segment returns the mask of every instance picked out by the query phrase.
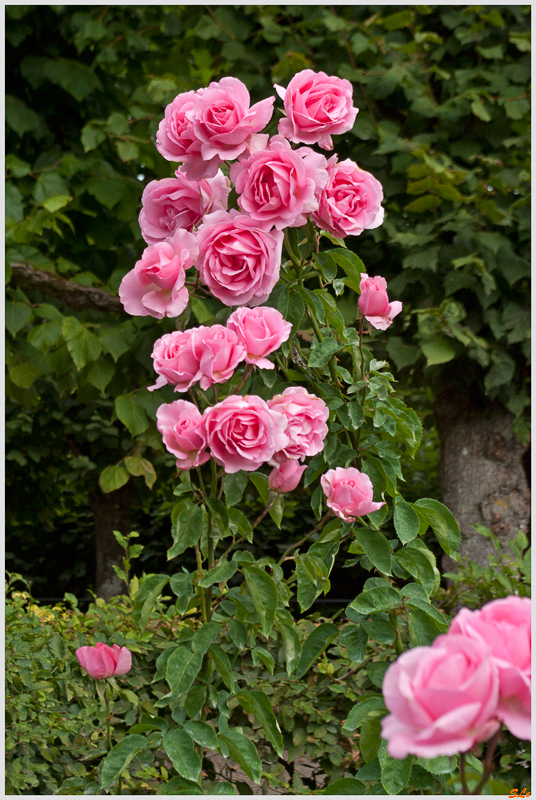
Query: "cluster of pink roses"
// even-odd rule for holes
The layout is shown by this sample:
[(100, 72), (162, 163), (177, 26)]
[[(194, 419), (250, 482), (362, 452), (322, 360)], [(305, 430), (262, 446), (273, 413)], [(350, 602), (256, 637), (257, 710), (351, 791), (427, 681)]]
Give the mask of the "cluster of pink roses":
[(301, 461), (320, 452), (328, 431), (327, 422), (329, 410), (324, 402), (301, 387), (289, 387), (282, 394), (275, 396), (267, 402), (255, 395), (246, 396), (232, 395), (201, 413), (193, 403), (183, 400), (161, 405), (157, 411), (157, 427), (169, 452), (176, 456), (178, 469), (187, 469), (200, 466), (212, 456), (224, 469), (226, 473), (234, 473), (240, 470), (254, 471), (267, 462), (276, 467), (270, 479), (278, 484), (277, 491), (288, 491), (281, 488), (281, 481), (297, 475), (296, 486), (302, 474), (294, 467), (283, 466), (290, 460)]
[[(308, 214), (317, 225), (337, 236), (357, 235), (381, 224), (383, 217), (381, 183), (349, 159), (339, 163), (334, 155), (329, 160), (306, 146), (293, 150), (290, 142), (320, 145), (324, 149), (333, 149), (331, 135), (349, 131), (359, 110), (352, 105), (352, 85), (346, 80), (305, 69), (293, 77), (286, 90), (276, 85), (285, 107), (285, 118), (279, 122), (279, 134), (272, 137), (259, 132), (269, 123), (273, 112), (274, 96), (251, 106), (248, 90), (237, 78), (228, 77), (206, 88), (179, 94), (167, 108), (157, 134), (157, 149), (167, 159), (181, 164), (174, 177), (148, 183), (143, 193), (139, 223), (148, 246), (133, 270), (124, 277), (118, 294), (128, 314), (174, 317), (182, 313), (188, 301), (184, 270), (195, 267), (204, 286), (226, 305), (246, 305), (253, 307), (265, 302), (279, 278), (284, 228), (305, 225)], [(221, 163), (237, 159), (229, 171), (236, 190), (239, 209), (226, 210), (231, 184), (218, 167)]]
[(531, 601), (527, 598), (511, 596), (506, 598), (492, 601), (479, 610), (462, 609), (453, 620), (447, 634), (439, 636), (430, 647), (416, 647), (404, 653), (388, 668), (383, 681), (384, 702), (391, 713), (382, 719), (382, 736), (387, 739), (387, 750), (392, 757), (402, 759), (411, 753), (426, 759), (468, 751), (475, 743), (489, 739), (504, 722), (514, 736), (530, 740), (531, 672)]
[(155, 385), (149, 388), (150, 392), (167, 384), (173, 385), (175, 391), (184, 392), (198, 382), (203, 390), (216, 383), (223, 383), (231, 378), (237, 365), (242, 362), (265, 369), (273, 369), (274, 365), (265, 357), (277, 349), (289, 338), (292, 326), (277, 309), (269, 307), (252, 308), (237, 308), (230, 316), (226, 326), (221, 325), (203, 326), (166, 334), (156, 341), (152, 353), (154, 367), (159, 377)]

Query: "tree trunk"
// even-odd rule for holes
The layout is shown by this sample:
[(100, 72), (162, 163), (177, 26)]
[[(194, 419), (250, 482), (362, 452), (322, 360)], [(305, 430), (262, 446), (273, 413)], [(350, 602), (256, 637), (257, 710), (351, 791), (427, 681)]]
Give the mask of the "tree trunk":
[[(440, 454), (439, 477), (443, 502), (453, 513), (459, 524), (462, 537), (460, 551), (462, 555), (483, 566), (489, 565), (487, 554), (495, 552), (490, 542), (473, 530), (472, 523), (477, 523), (487, 527), (496, 535), (502, 544), (514, 539), (519, 528), (527, 534), (530, 517), (530, 493), (522, 459), (527, 448), (517, 440), (512, 430), (513, 417), (500, 403), (488, 401), (477, 391), (462, 393), (458, 388), (452, 387), (437, 397), (434, 412), (440, 440)], [(445, 555), (442, 564), (444, 570), (455, 570), (455, 563)]]
[(132, 485), (130, 481), (118, 490), (106, 494), (98, 490), (90, 494), (90, 501), (94, 516), (94, 520), (96, 551), (96, 594), (108, 602), (112, 597), (126, 592), (126, 585), (116, 574), (112, 567), (113, 564), (122, 568), (122, 557), (126, 554), (115, 538), (112, 531), (117, 530), (123, 534), (127, 534), (131, 531), (130, 522), (130, 511), (132, 500)]

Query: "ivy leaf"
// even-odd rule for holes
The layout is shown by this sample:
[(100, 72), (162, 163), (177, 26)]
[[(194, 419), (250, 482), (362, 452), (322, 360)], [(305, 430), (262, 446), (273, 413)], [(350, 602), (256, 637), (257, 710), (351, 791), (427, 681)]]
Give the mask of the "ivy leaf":
[(74, 317), (64, 317), (62, 325), (62, 332), (69, 352), (79, 372), (88, 362), (96, 360), (101, 353), (102, 349), (101, 343), (97, 337), (86, 328)]
[(149, 427), (149, 421), (144, 409), (141, 405), (136, 404), (136, 395), (132, 394), (121, 395), (115, 399), (114, 408), (117, 416), (133, 436), (139, 435)]

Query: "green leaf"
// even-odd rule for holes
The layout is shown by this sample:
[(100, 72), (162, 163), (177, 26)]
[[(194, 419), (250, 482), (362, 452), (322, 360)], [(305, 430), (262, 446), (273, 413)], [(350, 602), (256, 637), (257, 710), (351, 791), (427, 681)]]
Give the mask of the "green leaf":
[(401, 602), (401, 597), (399, 591), (393, 586), (384, 583), (371, 589), (368, 589), (363, 592), (351, 603), (349, 607), (362, 614), (367, 615), (380, 611), (388, 611), (398, 608)]
[(189, 505), (185, 510), (180, 513), (175, 524), (172, 528), (172, 532), (174, 543), (167, 553), (168, 560), (182, 554), (187, 548), (192, 547), (198, 542), (202, 534), (207, 529), (207, 515), (204, 506), (200, 506)]
[(177, 573), (170, 578), (170, 587), (174, 593), (178, 598), (176, 605), (177, 613), (181, 615), (184, 614), (187, 608), (189, 600), (192, 594), (191, 574)]
[(391, 796), (400, 793), (406, 786), (409, 781), (413, 759), (413, 755), (409, 755), (404, 759), (396, 759), (391, 757), (387, 752), (387, 743), (385, 739), (381, 739), (380, 745), (378, 753), (378, 757), (382, 771), (381, 776), (381, 781), (384, 788)]
[(437, 207), (441, 204), (441, 200), (435, 196), (430, 194), (422, 195), (422, 196), (405, 206), (404, 211), (411, 213), (420, 213)]
[(414, 759), (415, 763), (432, 774), (452, 774), (456, 769), (456, 757), (439, 756), (431, 759), (426, 759), (418, 757)]
[(342, 268), (346, 275), (345, 283), (358, 294), (360, 294), (360, 289), (361, 273), (366, 273), (366, 269), (361, 259), (351, 251), (346, 249), (338, 248), (327, 252), (332, 259)]
[(158, 597), (161, 593), (164, 587), (169, 581), (169, 576), (161, 574), (149, 575), (145, 580), (144, 580), (139, 589), (134, 600), (132, 616), (135, 623), (143, 630), (148, 623), (150, 616)]
[(394, 641), (396, 636), (396, 632), (394, 628), (388, 620), (383, 618), (380, 614), (373, 614), (370, 619), (364, 620), (362, 625), (369, 638), (381, 644), (392, 644)]
[(73, 197), (69, 196), (63, 195), (59, 195), (48, 199), (43, 202), (43, 207), (47, 209), (49, 212), (53, 213), (59, 210), (70, 203)]
[(262, 772), (262, 764), (254, 744), (247, 737), (235, 730), (228, 730), (218, 735), (218, 740), (220, 740), (226, 745), (229, 754), (243, 770), (249, 778), (256, 783), (260, 783)]
[(401, 542), (405, 544), (412, 540), (418, 535), (420, 528), (420, 522), (419, 517), (410, 504), (402, 500), (395, 502), (394, 515), (394, 524), (397, 535)]
[(32, 308), (28, 304), (15, 302), (16, 303), (6, 302), (5, 309), (5, 325), (9, 332), (14, 336), (29, 322), (32, 316)]
[(411, 549), (408, 547), (396, 551), (394, 558), (401, 567), (411, 574), (414, 579), (422, 586), (428, 595), (432, 594), (435, 584), (435, 574), (433, 566), (423, 553), (416, 549)]
[(39, 371), (33, 364), (27, 362), (25, 363), (16, 365), (9, 370), (9, 376), (12, 382), (17, 386), (24, 389), (29, 389), (32, 385)]
[(357, 729), (361, 725), (363, 721), (371, 711), (380, 710), (387, 710), (384, 702), (383, 697), (373, 696), (375, 697), (366, 697), (353, 706), (343, 726), (343, 733), (351, 732)]
[(167, 661), (166, 670), (166, 679), (170, 687), (172, 695), (176, 697), (188, 691), (192, 686), (203, 664), (203, 655), (200, 653), (196, 653), (183, 646), (179, 646), (173, 652)]
[(188, 721), (184, 723), (184, 728), (196, 743), (210, 750), (214, 750), (217, 749), (217, 739), (215, 729), (206, 723), (197, 721)]
[(166, 753), (171, 760), (176, 771), (183, 777), (189, 780), (198, 781), (201, 773), (201, 760), (194, 747), (194, 743), (191, 737), (187, 731), (178, 727), (175, 727), (165, 733), (162, 740), (163, 748)]
[(228, 656), (221, 646), (217, 645), (210, 646), (209, 652), (214, 663), (217, 672), (223, 680), (229, 691), (233, 692), (237, 691), (237, 686), (230, 661)]
[(291, 675), (298, 663), (301, 653), (301, 642), (294, 622), (288, 622), (278, 619), (276, 624), (282, 636), (287, 670), (288, 675)]
[(46, 59), (44, 65), (44, 73), (50, 81), (61, 86), (66, 91), (74, 97), (78, 102), (82, 102), (89, 94), (97, 88), (101, 88), (101, 83), (89, 67), (77, 61), (64, 59), (58, 60)]
[(21, 222), (24, 217), (24, 207), (21, 194), (15, 185), (9, 182), (5, 183), (5, 214), (6, 220), (13, 220), (16, 222)]
[(243, 650), (247, 647), (248, 641), (248, 636), (246, 627), (241, 621), (234, 619), (229, 619), (227, 624), (230, 637), (234, 644), (239, 650)]
[(360, 625), (353, 625), (347, 624), (341, 630), (339, 636), (339, 641), (340, 645), (346, 648), (350, 660), (357, 663), (361, 663), (365, 656), (368, 642), (368, 638), (365, 629)]
[(317, 565), (318, 559), (314, 559), (307, 555), (299, 555), (296, 559), (297, 597), (302, 613), (311, 607), (314, 601), (322, 591), (317, 572)]
[(231, 507), (237, 504), (242, 498), (245, 489), (247, 485), (247, 474), (242, 470), (235, 473), (225, 473), (223, 477), (223, 488), (227, 506)]
[[(115, 366), (105, 359), (100, 359), (92, 364), (87, 373), (87, 379), (90, 384), (94, 386), (103, 393), (115, 373)], [(52, 325), (59, 327), (59, 323), (50, 322), (41, 328)]]
[(63, 178), (56, 172), (44, 172), (35, 183), (32, 194), (37, 203), (43, 204), (48, 200), (52, 198), (69, 196), (69, 187)]
[(215, 622), (208, 622), (201, 626), (195, 633), (191, 641), (192, 650), (196, 653), (205, 654), (216, 637), (220, 632), (221, 628), (219, 624)]
[(444, 632), (431, 617), (419, 608), (413, 608), (407, 611), (407, 621), (410, 640), (414, 647), (431, 645), (435, 639), (440, 633)]
[(120, 488), (128, 482), (129, 478), (129, 474), (126, 469), (122, 464), (106, 467), (101, 473), (99, 477), (99, 486), (104, 493), (109, 493)]
[(220, 781), (211, 789), (211, 795), (237, 795), (238, 793), (232, 784), (226, 781)]
[(449, 509), (437, 500), (426, 498), (419, 500), (414, 504), (425, 517), (432, 528), (437, 539), (440, 545), (445, 552), (456, 560), (455, 553), (459, 546), (461, 538), (458, 524), (453, 514)]
[(380, 718), (383, 712), (377, 711), (371, 713), (363, 722), (359, 742), (361, 754), (367, 763), (373, 760), (377, 755), (381, 734), (381, 725)]
[(139, 456), (130, 456), (125, 459), (124, 463), (127, 470), (132, 476), (143, 476), (148, 487), (151, 489), (156, 479), (156, 473), (153, 466), (150, 461)]
[(42, 120), (36, 113), (25, 106), (25, 104), (18, 99), (8, 95), (6, 97), (5, 114), (7, 124), (21, 137), (28, 131), (36, 131), (43, 126)]
[(278, 301), (278, 309), (285, 319), (289, 322), (296, 328), (299, 326), (305, 312), (305, 307), (303, 299), (296, 289), (290, 289), (286, 286), (284, 286)]
[(392, 551), (388, 540), (381, 531), (377, 531), (356, 527), (355, 532), (356, 539), (371, 562), (380, 572), (387, 575), (391, 575), (391, 557)]
[(114, 407), (116, 415), (127, 428), (133, 437), (144, 432), (149, 427), (149, 421), (145, 412), (142, 406), (136, 403), (136, 395), (131, 393), (119, 396), (115, 400)]
[(74, 317), (65, 317), (62, 324), (62, 332), (69, 352), (79, 372), (89, 361), (95, 361), (101, 353), (102, 349), (101, 343), (97, 337), (87, 329)]
[(94, 149), (107, 138), (103, 128), (96, 125), (91, 122), (82, 128), (81, 135), (81, 141), (85, 152), (88, 152)]
[(111, 749), (102, 762), (101, 771), (101, 780), (103, 791), (108, 791), (113, 784), (117, 781), (121, 774), (128, 766), (132, 759), (141, 751), (147, 748), (148, 742), (147, 738), (138, 734), (126, 735), (117, 745)]
[(18, 158), (16, 155), (11, 154), (5, 156), (5, 168), (16, 178), (28, 175), (31, 171), (31, 166), (26, 162)]
[(100, 328), (98, 334), (100, 340), (105, 351), (111, 355), (115, 362), (125, 353), (131, 348), (134, 340), (134, 334), (129, 330), (124, 328)]
[(275, 620), (275, 613), (278, 601), (277, 589), (274, 581), (263, 569), (254, 566), (248, 567), (243, 570), (246, 582), (256, 610), (259, 614), (263, 634), (267, 636), (272, 628)]
[(412, 12), (408, 10), (402, 10), (383, 18), (380, 22), (386, 30), (391, 31), (408, 27), (412, 23), (414, 16)]
[(303, 644), (301, 655), (296, 671), (296, 678), (299, 679), (308, 671), (315, 661), (335, 638), (338, 634), (338, 627), (332, 623), (322, 623), (311, 632)]
[(365, 784), (354, 778), (341, 778), (330, 784), (324, 789), (323, 794), (332, 795), (351, 795), (355, 797), (365, 794)]
[(248, 475), (250, 480), (256, 488), (265, 506), (268, 505), (269, 488), (268, 485), (268, 477), (264, 474), (255, 472)]
[(330, 338), (326, 338), (315, 347), (314, 347), (309, 358), (308, 366), (312, 368), (320, 368), (325, 366), (333, 355), (341, 350), (345, 346), (339, 343), (334, 339)]
[(228, 561), (226, 560), (222, 561), (214, 568), (205, 573), (199, 581), (199, 586), (206, 588), (215, 584), (228, 581), (237, 571), (237, 566), (235, 561)]
[(283, 741), (281, 731), (274, 713), (269, 699), (263, 691), (259, 690), (246, 691), (242, 690), (235, 695), (240, 704), (248, 714), (253, 714), (258, 722), (262, 725), (266, 736), (279, 756), (282, 757), (283, 751)]
[(421, 341), (420, 346), (427, 360), (427, 366), (445, 363), (456, 357), (456, 350), (451, 340), (445, 338), (440, 336), (432, 336)]
[(139, 159), (139, 150), (138, 146), (134, 142), (128, 141), (116, 141), (116, 146), (119, 157), (124, 162), (135, 160)]

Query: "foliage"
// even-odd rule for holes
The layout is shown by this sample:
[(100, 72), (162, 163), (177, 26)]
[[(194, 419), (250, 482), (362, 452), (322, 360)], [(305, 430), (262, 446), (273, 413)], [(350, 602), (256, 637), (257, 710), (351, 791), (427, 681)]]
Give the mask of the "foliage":
[[(526, 439), (528, 328), (528, 83), (530, 76), (528, 7), (387, 7), (363, 6), (131, 7), (9, 6), (7, 10), (8, 59), (12, 65), (7, 88), (7, 263), (23, 262), (78, 283), (114, 292), (143, 249), (136, 220), (142, 188), (151, 179), (168, 176), (168, 166), (156, 152), (152, 141), (164, 106), (178, 93), (233, 73), (248, 85), (254, 101), (273, 92), (273, 82), (284, 83), (298, 70), (308, 67), (351, 79), (359, 112), (354, 129), (339, 139), (340, 158), (351, 157), (381, 180), (386, 196), (386, 223), (352, 245), (372, 272), (391, 277), (390, 290), (405, 303), (404, 329), (377, 340), (377, 358), (390, 357), (404, 381), (417, 379), (439, 389), (451, 380), (478, 383), (490, 397), (497, 397), (517, 416), (516, 433)], [(68, 519), (75, 524), (83, 513), (81, 499), (100, 482), (104, 492), (133, 479), (141, 506), (147, 511), (154, 472), (161, 486), (171, 480), (171, 463), (163, 460), (155, 432), (153, 399), (141, 388), (153, 381), (148, 356), (156, 334), (155, 322), (95, 310), (73, 311), (38, 290), (25, 290), (8, 282), (7, 330), (8, 458), (12, 460), (13, 512), (22, 518), (28, 495), (23, 477), (28, 439), (33, 440), (32, 469), (39, 482), (40, 507), (60, 510), (60, 480), (50, 502), (44, 458), (49, 445), (43, 432), (67, 414), (71, 430), (57, 433), (75, 462), (76, 489), (70, 497)], [(349, 321), (355, 304), (349, 289), (336, 305)], [(191, 311), (200, 324), (208, 318), (198, 302)], [(49, 516), (47, 525), (62, 526), (57, 516)], [(142, 469), (126, 458), (143, 458)]]

